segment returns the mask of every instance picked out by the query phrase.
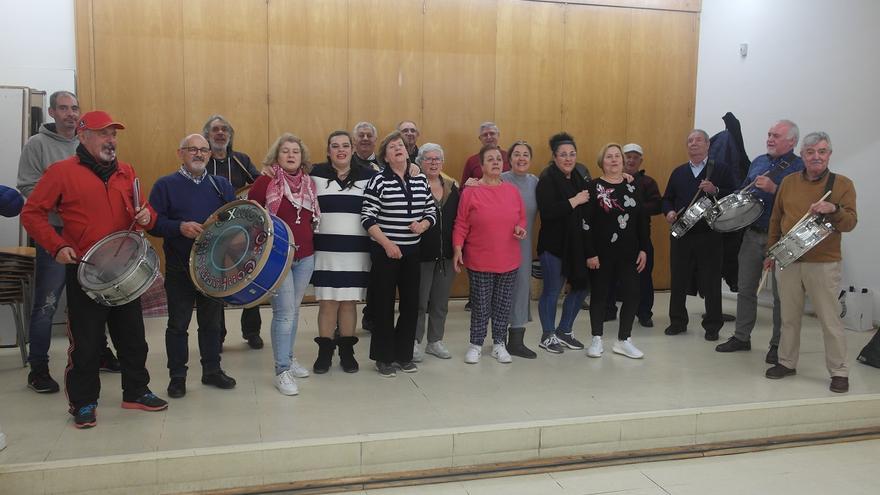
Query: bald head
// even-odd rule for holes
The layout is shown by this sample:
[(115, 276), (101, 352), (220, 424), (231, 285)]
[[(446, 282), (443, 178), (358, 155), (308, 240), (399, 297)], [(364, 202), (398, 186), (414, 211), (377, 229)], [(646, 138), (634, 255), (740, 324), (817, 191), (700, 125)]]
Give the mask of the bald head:
[(181, 142), (177, 154), (185, 169), (194, 176), (199, 177), (204, 173), (211, 151), (207, 140), (202, 134), (192, 134), (185, 137)]

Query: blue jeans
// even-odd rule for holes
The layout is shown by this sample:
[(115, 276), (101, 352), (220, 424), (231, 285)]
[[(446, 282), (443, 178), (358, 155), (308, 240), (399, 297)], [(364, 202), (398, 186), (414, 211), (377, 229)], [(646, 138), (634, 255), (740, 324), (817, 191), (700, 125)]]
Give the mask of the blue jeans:
[(293, 356), (293, 350), (297, 329), (300, 306), (306, 289), (310, 281), (315, 264), (314, 255), (309, 256), (293, 262), (290, 273), (284, 280), (271, 300), (272, 311), (271, 336), (276, 375), (289, 370)]
[(562, 263), (561, 259), (546, 251), (539, 255), (543, 279), (543, 289), (538, 301), (538, 311), (543, 333), (542, 339), (555, 332), (560, 333), (571, 333), (574, 321), (588, 293), (588, 289), (571, 290), (564, 299), (561, 318), (558, 326), (555, 325), (558, 298), (564, 283), (564, 279), (562, 275)]
[[(41, 246), (36, 245), (34, 292), (34, 298), (29, 327), (29, 349), (28, 362), (32, 365), (48, 364), (48, 351), (50, 346), (52, 321), (57, 308), (58, 301), (65, 286), (65, 267), (55, 261), (52, 255), (44, 250)], [(56, 226), (56, 231), (60, 234), (61, 228)]]

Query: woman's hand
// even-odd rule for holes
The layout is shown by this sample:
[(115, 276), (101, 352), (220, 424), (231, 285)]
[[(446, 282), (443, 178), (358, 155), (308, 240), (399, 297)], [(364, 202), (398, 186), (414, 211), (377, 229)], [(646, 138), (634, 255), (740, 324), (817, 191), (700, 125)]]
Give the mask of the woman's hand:
[(626, 181), (626, 182), (631, 184), (634, 180), (634, 178), (631, 174), (624, 172), (623, 171), (622, 176)]
[(469, 187), (479, 185), (479, 179), (478, 179), (474, 177), (469, 177), (471, 178), (468, 178), (464, 185)]
[(463, 266), (464, 268), (462, 249), (461, 247), (454, 247), (453, 263), (453, 267), (456, 273), (461, 273)]
[(600, 263), (598, 255), (593, 257), (587, 259), (587, 267), (592, 270), (595, 270), (600, 268)]
[(260, 172), (261, 175), (267, 176), (271, 178), (275, 178), (275, 173), (272, 167), (263, 166)]
[(521, 240), (525, 239), (526, 235), (526, 230), (522, 227), (518, 225), (517, 224), (514, 228), (514, 237), (519, 240)]
[(646, 251), (639, 251), (636, 262), (637, 272), (640, 273), (645, 269), (647, 260)]
[(569, 199), (569, 201), (573, 209), (580, 205), (587, 203), (589, 200), (589, 191), (583, 189), (574, 196)]
[(430, 226), (430, 222), (427, 220), (422, 220), (417, 222), (415, 221), (410, 224), (409, 228), (412, 232), (420, 235), (426, 231)]
[(391, 259), (402, 259), (402, 253), (398, 245), (391, 241), (386, 242), (383, 246), (387, 257)]

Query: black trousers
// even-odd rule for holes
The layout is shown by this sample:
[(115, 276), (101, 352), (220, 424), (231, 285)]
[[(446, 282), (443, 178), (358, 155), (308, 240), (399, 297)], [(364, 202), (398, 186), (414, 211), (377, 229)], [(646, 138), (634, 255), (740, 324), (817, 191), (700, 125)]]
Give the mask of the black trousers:
[(196, 289), (186, 268), (166, 265), (165, 287), (168, 303), (168, 321), (165, 336), (165, 341), (170, 377), (187, 377), (187, 364), (189, 357), (188, 328), (192, 318), (194, 303), (196, 310), (198, 340), (203, 375), (220, 371), (221, 327), (221, 318), (223, 311), (223, 303), (207, 297)]
[(695, 230), (702, 226), (699, 224), (681, 238), (671, 238), (670, 247), (671, 279), (671, 288), (669, 308), (670, 326), (677, 329), (686, 329), (689, 320), (686, 305), (688, 285), (696, 269), (699, 293), (704, 297), (706, 315), (701, 323), (706, 332), (718, 332), (723, 324), (721, 313), (721, 277), (723, 246), (721, 234), (710, 230)]
[[(652, 274), (654, 265), (654, 246), (649, 241), (646, 252), (646, 265), (644, 270), (639, 274), (639, 301), (638, 308), (636, 312), (637, 317), (641, 319), (648, 319), (653, 317), (654, 289)], [(606, 305), (606, 314), (616, 314), (617, 310), (616, 302), (624, 300), (617, 297), (618, 280), (612, 278)]]
[[(245, 339), (253, 335), (260, 336), (261, 320), (260, 310), (259, 305), (251, 308), (246, 308), (242, 310), (241, 319), (241, 325), (242, 337)], [(225, 311), (221, 313), (221, 343), (224, 341), (227, 333), (225, 322)]]
[(65, 375), (65, 388), (70, 405), (75, 408), (97, 402), (100, 394), (99, 362), (105, 343), (105, 327), (109, 330), (122, 370), (121, 381), (124, 401), (133, 401), (148, 392), (149, 374), (145, 366), (148, 349), (145, 339), (143, 319), (140, 299), (115, 307), (103, 306), (92, 300), (82, 289), (77, 279), (77, 265), (66, 265), (66, 285), (68, 301), (68, 314), (69, 360)]
[[(371, 337), (370, 350), (370, 360), (387, 363), (412, 361), (412, 356), (418, 312), (420, 275), (420, 261), (418, 253), (405, 255), (400, 259), (391, 259), (386, 256), (384, 250), (377, 245), (371, 247), (371, 255), (372, 265), (370, 275), (370, 286), (373, 296), (371, 304), (375, 327)], [(395, 289), (399, 295), (398, 318), (395, 326), (394, 317)]]
[(600, 256), (600, 267), (596, 270), (590, 270), (590, 282), (593, 289), (590, 304), (590, 322), (592, 335), (602, 337), (609, 296), (613, 297), (612, 288), (617, 284), (617, 293), (622, 302), (619, 318), (618, 340), (625, 340), (631, 336), (632, 329), (640, 298), (640, 288), (639, 273), (636, 268), (636, 254), (629, 255)]

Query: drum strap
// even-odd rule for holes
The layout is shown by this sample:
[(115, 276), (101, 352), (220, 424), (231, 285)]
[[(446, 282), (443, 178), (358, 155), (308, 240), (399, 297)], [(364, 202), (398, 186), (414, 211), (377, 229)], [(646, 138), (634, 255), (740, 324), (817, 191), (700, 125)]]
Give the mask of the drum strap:
[(224, 198), (222, 193), (216, 183), (211, 174), (208, 174), (208, 178), (210, 182), (218, 196), (221, 202), (221, 204), (225, 204), (226, 202), (225, 198)]
[[(230, 154), (232, 158), (250, 180), (249, 182), (253, 183), (256, 180), (253, 176), (239, 159), (239, 158), (234, 155), (234, 154)], [(231, 182), (231, 177), (230, 180)]]
[(835, 180), (836, 175), (832, 172), (829, 171), (829, 175), (828, 176), (823, 194), (827, 193), (831, 191), (832, 191)]

